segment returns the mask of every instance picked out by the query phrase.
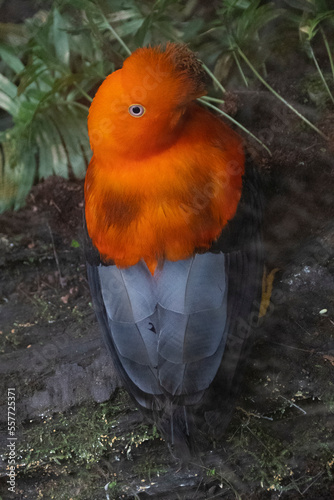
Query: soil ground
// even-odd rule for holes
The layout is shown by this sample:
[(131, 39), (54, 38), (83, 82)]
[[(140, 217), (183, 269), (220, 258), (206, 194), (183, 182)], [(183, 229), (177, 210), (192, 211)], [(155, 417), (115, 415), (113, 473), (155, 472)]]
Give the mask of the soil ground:
[(4, 462), (0, 480), (0, 493), (3, 499), (103, 499), (107, 498), (212, 499), (334, 499), (334, 305), (334, 211), (333, 110), (316, 108), (297, 86), (302, 73), (314, 71), (304, 64), (290, 64), (291, 70), (283, 73), (278, 60), (273, 78), (276, 88), (301, 111), (309, 116), (330, 138), (329, 142), (304, 126), (297, 117), (265, 91), (237, 92), (237, 118), (265, 141), (273, 156), (253, 144), (248, 147), (261, 172), (266, 199), (264, 230), (267, 269), (275, 279), (267, 313), (254, 333), (254, 346), (235, 413), (223, 441), (212, 443), (212, 450), (182, 469), (175, 461), (154, 427), (146, 424), (123, 391), (102, 344), (90, 300), (82, 248), (83, 183), (53, 177), (34, 187), (23, 209), (0, 216), (0, 315), (0, 357), (1, 387), (0, 414), (4, 432), (0, 444), (1, 450), (7, 450), (7, 388), (15, 389), (17, 434), (16, 459), (19, 464), (16, 495), (9, 493)]

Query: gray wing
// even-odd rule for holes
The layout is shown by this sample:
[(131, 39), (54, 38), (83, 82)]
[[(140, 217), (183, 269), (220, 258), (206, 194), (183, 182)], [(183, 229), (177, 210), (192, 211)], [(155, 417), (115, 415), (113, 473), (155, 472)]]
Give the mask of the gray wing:
[(95, 305), (109, 347), (126, 384), (138, 403), (147, 408), (159, 408), (162, 394), (171, 399), (181, 397), (184, 404), (191, 404), (198, 400), (204, 391), (212, 382), (220, 364), (226, 340), (227, 304), (227, 283), (225, 273), (225, 257), (223, 253), (215, 254), (197, 254), (186, 260), (175, 262), (166, 261), (163, 267), (152, 276), (145, 263), (141, 262), (127, 269), (118, 269), (115, 265), (91, 267), (89, 274), (93, 296), (100, 298)]
[(223, 253), (217, 254), (206, 253), (196, 255), (189, 259), (177, 262), (165, 262), (163, 269), (156, 277), (158, 302), (159, 332), (158, 352), (159, 358), (159, 383), (171, 396), (179, 396), (192, 395), (205, 390), (211, 383), (219, 367), (226, 340), (227, 298), (227, 284), (225, 274), (225, 258)]

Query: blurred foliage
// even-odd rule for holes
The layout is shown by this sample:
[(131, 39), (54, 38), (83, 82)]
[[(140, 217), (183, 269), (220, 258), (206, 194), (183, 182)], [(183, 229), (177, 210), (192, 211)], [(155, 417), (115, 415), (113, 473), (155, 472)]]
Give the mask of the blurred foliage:
[[(2, 150), (0, 169), (0, 212), (9, 208), (17, 209), (22, 205), (33, 184), (54, 174), (66, 177), (83, 178), (91, 154), (86, 127), (87, 113), (92, 96), (105, 76), (120, 66), (125, 57), (139, 46), (163, 43), (169, 40), (187, 43), (213, 71), (216, 80), (228, 86), (249, 86), (257, 75), (252, 68), (266, 77), (266, 62), (282, 45), (282, 32), (290, 43), (289, 51), (297, 49), (290, 42), (295, 40), (315, 62), (322, 81), (329, 93), (334, 73), (333, 61), (326, 33), (333, 36), (334, 14), (329, 0), (285, 0), (279, 9), (274, 2), (255, 0), (222, 0), (209, 4), (194, 0), (129, 0), (60, 0), (46, 3), (35, 0), (37, 12), (23, 24), (1, 24), (0, 47), (0, 139)], [(313, 39), (321, 35), (327, 51), (332, 73), (330, 82), (323, 75), (312, 48)], [(216, 85), (214, 91), (220, 90)]]
[[(308, 0), (298, 6), (298, 14), (290, 17), (298, 27), (300, 36), (300, 40), (307, 55), (311, 58), (314, 63), (322, 84), (323, 90), (327, 93), (327, 97), (334, 103), (334, 96), (332, 91), (334, 78), (334, 64), (332, 51), (324, 27), (324, 23), (327, 22), (327, 29), (332, 40), (334, 35), (334, 9), (328, 11), (328, 4), (326, 0)], [(326, 49), (331, 71), (330, 81), (328, 81), (319, 64), (313, 48), (313, 42), (318, 33), (321, 35), (322, 41)], [(334, 4), (330, 5), (333, 9)]]

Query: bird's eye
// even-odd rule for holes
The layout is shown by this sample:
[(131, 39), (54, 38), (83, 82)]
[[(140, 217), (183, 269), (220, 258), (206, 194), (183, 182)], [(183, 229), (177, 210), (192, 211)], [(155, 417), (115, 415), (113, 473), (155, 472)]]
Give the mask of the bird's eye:
[(130, 115), (134, 116), (135, 117), (140, 117), (145, 113), (145, 109), (142, 105), (138, 104), (134, 104), (129, 107), (129, 111)]

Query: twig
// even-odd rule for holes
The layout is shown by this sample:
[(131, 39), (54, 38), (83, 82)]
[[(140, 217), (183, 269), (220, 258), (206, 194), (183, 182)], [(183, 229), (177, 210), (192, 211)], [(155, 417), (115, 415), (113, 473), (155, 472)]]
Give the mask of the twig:
[(248, 59), (241, 49), (238, 46), (238, 50), (240, 55), (246, 63), (263, 85), (267, 87), (270, 92), (282, 102), (301, 119), (310, 127), (314, 130), (326, 140), (328, 141), (330, 139), (326, 135), (313, 124), (295, 108), (274, 90), (258, 72)]
[(297, 405), (290, 400), (281, 395), (278, 396), (280, 397), (286, 401), (299, 410), (304, 414), (305, 414), (306, 416), (307, 412)]
[(211, 103), (206, 100), (202, 98), (198, 98), (198, 101), (202, 102), (204, 105), (209, 107), (213, 109), (221, 114), (233, 123), (240, 128), (249, 135), (260, 144), (267, 151), (270, 156), (272, 156), (271, 152), (267, 146), (259, 139), (247, 129), (241, 125), (238, 121), (235, 120), (229, 115), (216, 106), (212, 105)]
[[(33, 304), (37, 304), (37, 302), (35, 298), (34, 297), (30, 297), (30, 296), (22, 287), (22, 283), (18, 286), (18, 290), (19, 292), (24, 294), (26, 298), (28, 298)], [(32, 294), (35, 292), (31, 292)]]
[(268, 420), (273, 421), (273, 419), (272, 417), (268, 417), (263, 415), (259, 415), (252, 412), (248, 412), (244, 409), (241, 407), (239, 406), (235, 408), (245, 413), (248, 417), (250, 416), (261, 419), (265, 419)]
[(248, 81), (243, 71), (239, 60), (234, 50), (232, 53), (235, 61), (237, 65), (239, 71), (244, 82), (247, 88), (248, 87), (249, 87)]
[(313, 354), (314, 352), (314, 350), (312, 349), (305, 349), (299, 348), (285, 344), (274, 342), (270, 340), (267, 340), (272, 344), (284, 347), (291, 349), (296, 350)]
[(311, 335), (309, 331), (296, 321), (294, 322), (304, 331), (309, 335)]
[(320, 31), (322, 35), (327, 52), (330, 62), (332, 73), (333, 79), (334, 77), (334, 64), (330, 49), (326, 35), (321, 26), (320, 27)]
[(63, 278), (61, 272), (58, 258), (54, 242), (54, 240), (51, 228), (48, 222), (47, 225), (50, 233), (53, 249), (53, 251), (57, 267), (59, 276), (59, 281), (62, 288), (64, 288), (65, 284), (65, 278)]
[(314, 53), (313, 49), (310, 44), (310, 49), (311, 55), (317, 70), (323, 84), (332, 102), (333, 104), (334, 102), (334, 98), (329, 88), (325, 78), (321, 70), (317, 60)]
[(274, 456), (274, 455), (271, 451), (257, 435), (252, 431), (248, 425), (246, 425), (247, 430), (250, 432), (267, 451), (273, 458)]
[[(76, 87), (81, 94), (91, 103), (93, 99), (92, 98), (87, 92), (78, 85), (78, 83), (74, 82), (75, 87)], [(79, 103), (74, 103), (77, 104)], [(85, 107), (84, 105), (83, 107)]]
[(313, 480), (301, 494), (304, 495), (307, 490), (324, 474), (324, 471), (322, 471), (318, 473)]
[(207, 66), (202, 62), (202, 65), (204, 69), (211, 78), (216, 84), (218, 87), (223, 93), (223, 95), (226, 91), (225, 89), (220, 82)]
[(220, 104), (224, 104), (225, 102), (224, 100), (216, 98), (209, 96), (202, 96), (202, 98), (201, 99), (206, 101), (219, 103)]
[(101, 13), (101, 17), (102, 17), (105, 23), (108, 30), (110, 30), (113, 35), (118, 41), (124, 49), (128, 55), (131, 55), (131, 51), (129, 48), (108, 21), (106, 17), (103, 13)]
[[(50, 203), (50, 205), (52, 205), (57, 209), (60, 214), (61, 212), (61, 210), (58, 206), (54, 201), (55, 200), (51, 200)], [(50, 230), (50, 227), (49, 228)]]

